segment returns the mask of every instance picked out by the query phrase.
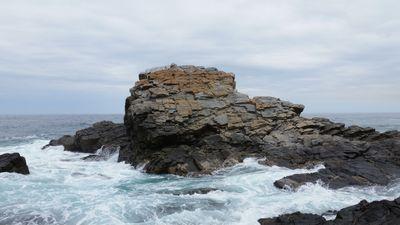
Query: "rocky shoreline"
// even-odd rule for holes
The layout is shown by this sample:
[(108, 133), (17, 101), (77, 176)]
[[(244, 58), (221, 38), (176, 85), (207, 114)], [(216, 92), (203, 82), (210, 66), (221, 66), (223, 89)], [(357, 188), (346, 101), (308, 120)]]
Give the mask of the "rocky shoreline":
[[(265, 158), (262, 164), (281, 166), (291, 168), (302, 168), (323, 164), (324, 168), (312, 174), (297, 174), (277, 180), (274, 184), (277, 188), (286, 188), (294, 190), (306, 183), (321, 181), (330, 188), (336, 189), (348, 186), (385, 185), (400, 177), (400, 131), (391, 131), (380, 133), (371, 128), (353, 126), (347, 127), (343, 124), (333, 122), (324, 118), (305, 118), (300, 116), (305, 106), (272, 97), (258, 97), (250, 98), (246, 95), (236, 91), (234, 74), (220, 71), (215, 68), (209, 68), (193, 66), (180, 66), (173, 65), (155, 69), (139, 74), (139, 80), (130, 91), (131, 95), (126, 99), (124, 124), (116, 124), (104, 121), (95, 124), (91, 127), (78, 131), (72, 136), (65, 136), (50, 142), (48, 146), (63, 145), (65, 150), (89, 153), (94, 153), (101, 148), (111, 151), (119, 151), (119, 161), (124, 161), (134, 166), (143, 165), (146, 172), (160, 174), (174, 174), (183, 176), (209, 174), (221, 168), (234, 165), (249, 157)], [(319, 222), (314, 224), (365, 224), (367, 223), (325, 222), (321, 216), (301, 214), (285, 215), (273, 220), (260, 220), (261, 224), (312, 224), (298, 222), (278, 222), (291, 221), (284, 218), (304, 218)], [(397, 198), (393, 204), (384, 204), (396, 213), (399, 207)], [(361, 203), (353, 207), (364, 207), (381, 203)], [(368, 214), (377, 215), (376, 207), (372, 207)], [(400, 214), (394, 213), (390, 218), (398, 219)], [(95, 160), (103, 158), (95, 155), (90, 158)], [(395, 224), (389, 221), (375, 224)]]
[(334, 220), (327, 221), (324, 217), (313, 214), (305, 214), (298, 212), (295, 213), (282, 215), (274, 218), (260, 219), (259, 222), (262, 225), (337, 225), (395, 225), (400, 224), (400, 197), (392, 201), (384, 200), (380, 201), (376, 201), (369, 203), (364, 200), (357, 204), (340, 210)]

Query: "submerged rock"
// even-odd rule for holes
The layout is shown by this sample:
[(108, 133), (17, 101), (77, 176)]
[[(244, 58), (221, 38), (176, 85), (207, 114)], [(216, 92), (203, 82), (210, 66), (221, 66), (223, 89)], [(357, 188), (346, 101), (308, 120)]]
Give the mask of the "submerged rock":
[(23, 157), (18, 153), (8, 153), (0, 155), (0, 172), (13, 172), (23, 174), (25, 175), (30, 173), (24, 157)]
[(121, 149), (120, 159), (136, 165), (146, 163), (145, 170), (151, 173), (169, 173), (181, 175), (194, 174), (206, 174), (225, 166), (230, 166), (243, 160), (243, 158), (253, 156), (266, 158), (264, 164), (298, 168), (324, 163), (325, 168), (313, 174), (297, 174), (275, 182), (276, 187), (282, 188), (286, 186), (295, 188), (307, 182), (316, 182), (320, 179), (332, 188), (338, 188), (349, 185), (365, 185), (378, 184), (383, 185), (400, 176), (400, 133), (396, 131), (380, 133), (371, 128), (364, 128), (356, 126), (345, 127), (344, 124), (332, 122), (324, 118), (304, 118), (299, 115), (305, 107), (299, 104), (295, 104), (272, 97), (259, 97), (251, 98), (235, 90), (235, 79), (234, 74), (202, 67), (190, 66), (178, 66), (174, 64), (168, 67), (163, 67), (141, 73), (134, 87), (130, 90), (131, 94), (126, 100), (124, 121), (131, 144), (131, 148)]
[(220, 189), (212, 188), (196, 188), (192, 189), (187, 189), (179, 190), (167, 191), (159, 192), (164, 194), (181, 195), (186, 195), (203, 194), (207, 194), (214, 191), (218, 191)]
[(305, 214), (298, 212), (290, 214), (285, 214), (274, 218), (260, 219), (259, 222), (262, 225), (337, 225), (396, 225), (400, 224), (400, 197), (393, 201), (384, 200), (380, 201), (376, 201), (369, 203), (364, 200), (356, 205), (345, 208), (339, 211), (335, 219), (331, 221), (327, 221), (321, 216), (313, 214)]
[(88, 161), (104, 161), (110, 159), (113, 155), (118, 154), (119, 150), (120, 150), (120, 146), (110, 145), (104, 145), (95, 153), (97, 154), (92, 154), (88, 156), (82, 158), (83, 160)]
[(68, 151), (90, 153), (94, 153), (103, 146), (106, 146), (116, 148), (124, 148), (129, 147), (130, 141), (126, 134), (126, 130), (124, 124), (116, 124), (110, 121), (102, 121), (96, 123), (91, 127), (80, 130), (76, 132), (74, 136), (67, 135), (55, 140), (51, 140), (49, 144), (42, 148), (46, 148), (49, 146), (57, 146), (61, 145), (65, 147), (63, 148)]

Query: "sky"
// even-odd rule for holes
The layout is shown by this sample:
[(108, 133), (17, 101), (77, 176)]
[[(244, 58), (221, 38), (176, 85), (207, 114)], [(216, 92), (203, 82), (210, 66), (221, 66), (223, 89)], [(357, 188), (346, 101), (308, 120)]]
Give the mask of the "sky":
[(237, 90), (253, 96), (273, 96), (296, 103), (305, 104), (307, 113), (390, 112), (400, 112), (400, 0), (326, 0), (322, 1), (300, 0), (275, 1), (263, 0), (148, 0), (144, 1), (124, 0), (105, 1), (101, 0), (37, 0), (27, 1), (13, 0), (0, 2), (0, 114), (92, 114), (123, 113), (125, 99), (138, 77), (138, 73), (149, 68), (175, 63), (179, 65), (191, 64), (216, 67), (221, 70), (236, 73)]

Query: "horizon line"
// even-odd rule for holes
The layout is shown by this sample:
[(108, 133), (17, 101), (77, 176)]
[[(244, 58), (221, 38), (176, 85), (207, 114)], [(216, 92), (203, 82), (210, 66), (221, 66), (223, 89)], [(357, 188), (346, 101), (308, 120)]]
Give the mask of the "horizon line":
[[(106, 115), (124, 115), (124, 113), (13, 113), (15, 114), (9, 113), (0, 113), (0, 116), (67, 116), (72, 115), (70, 116), (77, 115), (99, 115), (97, 116)], [(303, 115), (318, 114), (400, 114), (400, 110), (396, 112), (304, 112), (299, 115)]]

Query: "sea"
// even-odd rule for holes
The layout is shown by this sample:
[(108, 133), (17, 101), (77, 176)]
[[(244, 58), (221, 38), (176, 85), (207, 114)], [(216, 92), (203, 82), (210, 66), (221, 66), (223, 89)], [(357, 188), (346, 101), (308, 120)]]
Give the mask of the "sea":
[[(127, 224), (144, 225), (220, 225), (224, 224), (249, 225), (257, 224), (258, 218), (273, 217), (285, 213), (290, 213), (298, 211), (319, 214), (353, 205), (364, 199), (369, 201), (385, 199), (393, 200), (400, 195), (400, 181), (395, 181), (387, 186), (357, 187), (348, 187), (337, 190), (330, 189), (322, 183), (308, 184), (295, 191), (277, 189), (273, 185), (273, 181), (292, 174), (314, 172), (324, 167), (320, 165), (314, 168), (293, 170), (281, 167), (260, 165), (256, 158), (247, 158), (244, 162), (202, 177), (181, 177), (173, 175), (156, 175), (144, 173), (141, 168), (135, 168), (122, 162), (118, 163), (116, 154), (107, 161), (90, 162), (80, 159), (88, 154), (63, 151), (63, 147), (50, 147), (42, 151), (41, 147), (47, 144), (49, 140), (67, 134), (73, 134), (76, 130), (87, 127), (97, 121), (108, 120), (122, 123), (123, 115), (0, 115), (0, 154), (17, 152), (26, 158), (31, 174), (23, 175), (12, 173), (0, 173), (0, 225), (43, 225), (47, 224), (68, 225), (123, 225)], [(358, 125), (372, 127), (380, 131), (400, 130), (400, 113), (383, 113), (379, 114), (306, 114), (305, 117), (326, 117), (336, 122), (342, 122), (348, 125)], [(211, 188), (216, 190), (205, 194), (176, 194), (201, 188)], [(328, 220), (334, 218), (334, 214), (324, 214)]]

